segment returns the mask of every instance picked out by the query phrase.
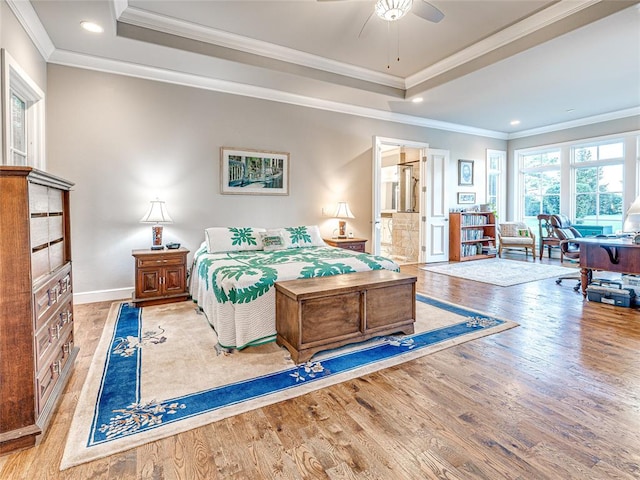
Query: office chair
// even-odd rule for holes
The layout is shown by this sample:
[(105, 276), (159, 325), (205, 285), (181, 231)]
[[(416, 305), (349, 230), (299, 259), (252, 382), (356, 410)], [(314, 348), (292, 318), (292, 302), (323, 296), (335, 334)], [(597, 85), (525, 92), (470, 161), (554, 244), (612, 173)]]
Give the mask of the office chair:
[[(569, 219), (564, 215), (560, 214), (556, 214), (550, 216), (550, 221), (553, 231), (554, 236), (560, 240), (559, 244), (561, 264), (565, 257), (571, 260), (578, 261), (580, 257), (580, 249), (579, 245), (570, 241), (576, 238), (582, 238), (580, 232), (573, 227)], [(578, 281), (577, 285), (574, 287), (574, 291), (578, 291), (581, 287), (581, 278), (579, 274), (577, 275), (568, 275), (560, 277), (556, 280), (556, 284), (561, 284), (562, 280), (573, 279)], [(588, 282), (591, 283), (591, 277)]]

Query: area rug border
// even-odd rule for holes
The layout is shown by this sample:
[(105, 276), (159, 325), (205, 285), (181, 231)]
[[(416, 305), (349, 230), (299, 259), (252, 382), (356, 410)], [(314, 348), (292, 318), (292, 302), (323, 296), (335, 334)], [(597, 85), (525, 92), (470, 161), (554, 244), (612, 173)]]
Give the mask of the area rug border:
[[(119, 313), (126, 301), (115, 302), (111, 305), (102, 335), (94, 354), (94, 358), (104, 358), (103, 362), (92, 361), (78, 402), (60, 468), (62, 470), (115, 453), (127, 450), (217, 421), (281, 401), (297, 397), (307, 393), (403, 363), (450, 347), (509, 329), (518, 326), (516, 322), (499, 318), (490, 314), (418, 293), (415, 298), (421, 301), (466, 317), (484, 317), (496, 320), (499, 324), (480, 328), (469, 333), (460, 334), (414, 350), (408, 350), (386, 359), (359, 366), (322, 378), (296, 385), (292, 388), (285, 389), (237, 403), (202, 412), (196, 412), (191, 416), (182, 417), (178, 422), (166, 422), (159, 428), (154, 428), (132, 435), (89, 446), (89, 439), (95, 430), (96, 414), (94, 407), (102, 391), (106, 369), (110, 357), (108, 353), (116, 335), (116, 323)], [(80, 418), (85, 418), (88, 414), (93, 419), (89, 428), (80, 426)], [(440, 330), (435, 329), (404, 337), (409, 338)], [(177, 399), (161, 399), (163, 403), (169, 403)], [(466, 323), (461, 322), (443, 328), (448, 328)], [(91, 403), (83, 399), (92, 398)], [(94, 410), (86, 412), (89, 406)], [(141, 308), (136, 315), (141, 316)], [(179, 398), (185, 398), (197, 392)]]

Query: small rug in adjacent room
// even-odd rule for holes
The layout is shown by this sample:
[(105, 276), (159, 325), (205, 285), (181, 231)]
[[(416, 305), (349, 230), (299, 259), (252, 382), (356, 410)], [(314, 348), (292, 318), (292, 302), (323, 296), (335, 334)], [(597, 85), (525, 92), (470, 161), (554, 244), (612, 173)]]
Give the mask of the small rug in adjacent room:
[(538, 263), (501, 259), (496, 257), (492, 259), (478, 260), (445, 264), (440, 265), (420, 267), (422, 270), (505, 287), (555, 277), (560, 277), (566, 275), (580, 275), (580, 269)]
[(416, 304), (415, 334), (383, 337), (316, 354), (308, 363), (294, 365), (287, 350), (271, 343), (229, 353), (217, 348), (216, 334), (191, 301), (139, 308), (116, 301), (112, 306), (73, 417), (61, 465), (62, 469), (107, 456), (257, 408), (291, 398), (516, 326), (514, 322), (491, 317), (476, 311), (419, 295)]

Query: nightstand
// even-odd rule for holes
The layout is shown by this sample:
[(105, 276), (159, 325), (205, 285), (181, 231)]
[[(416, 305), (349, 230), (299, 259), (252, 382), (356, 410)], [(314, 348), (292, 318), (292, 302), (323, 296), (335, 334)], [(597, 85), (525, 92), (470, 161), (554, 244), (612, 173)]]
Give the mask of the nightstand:
[(184, 248), (176, 249), (152, 250), (148, 249), (132, 251), (132, 255), (135, 259), (135, 292), (132, 300), (135, 306), (152, 305), (187, 300), (189, 296), (186, 279), (187, 267), (186, 257), (190, 250)]
[(368, 239), (356, 238), (324, 238), (324, 242), (331, 246), (345, 249), (360, 252), (365, 253), (365, 245)]

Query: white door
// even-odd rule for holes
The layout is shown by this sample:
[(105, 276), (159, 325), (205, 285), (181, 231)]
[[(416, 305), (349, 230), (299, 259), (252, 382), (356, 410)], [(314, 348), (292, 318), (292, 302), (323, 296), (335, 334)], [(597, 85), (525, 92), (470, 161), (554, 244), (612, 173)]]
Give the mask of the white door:
[(443, 262), (449, 260), (449, 215), (446, 189), (447, 185), (446, 179), (449, 162), (449, 150), (427, 149), (422, 158), (421, 179), (421, 226), (421, 243), (420, 262), (425, 263)]

